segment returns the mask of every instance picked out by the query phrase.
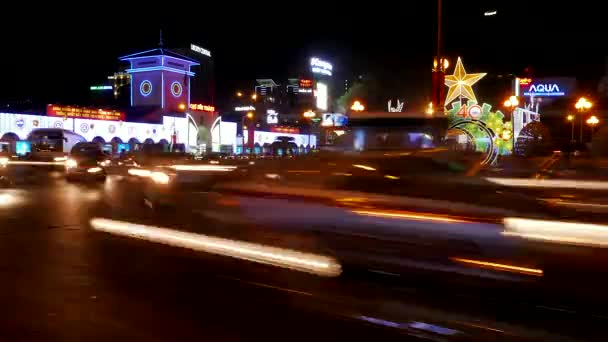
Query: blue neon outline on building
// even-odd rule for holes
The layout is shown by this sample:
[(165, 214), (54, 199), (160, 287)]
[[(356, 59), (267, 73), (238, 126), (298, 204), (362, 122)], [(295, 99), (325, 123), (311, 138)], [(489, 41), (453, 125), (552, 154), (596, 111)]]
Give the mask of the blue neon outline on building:
[[(177, 98), (181, 96), (183, 92), (183, 90), (182, 85), (177, 81), (175, 81), (171, 83), (170, 89), (173, 96)], [(176, 84), (179, 89), (179, 91), (178, 92), (174, 92), (174, 86), (176, 86)]]
[[(152, 84), (149, 80), (145, 79), (147, 80), (143, 80), (140, 84), (140, 94), (145, 97), (149, 96), (152, 92), (153, 88)], [(149, 86), (149, 90), (146, 94), (143, 89), (145, 83), (147, 83)]]
[(126, 72), (131, 73), (143, 72), (152, 71), (165, 71), (174, 72), (180, 74), (185, 74), (189, 76), (194, 76), (195, 74), (194, 72), (186, 71), (164, 66), (158, 66), (154, 67), (139, 68), (133, 69), (127, 69)]

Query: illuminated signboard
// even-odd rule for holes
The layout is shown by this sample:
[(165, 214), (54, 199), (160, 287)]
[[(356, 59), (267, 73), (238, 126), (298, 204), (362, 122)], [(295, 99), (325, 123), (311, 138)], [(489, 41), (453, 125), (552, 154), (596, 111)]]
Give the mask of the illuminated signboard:
[(266, 120), (267, 124), (278, 124), (278, 112), (272, 109), (268, 109), (267, 112), (267, 118)]
[(333, 68), (332, 64), (328, 62), (315, 57), (312, 57), (310, 63), (312, 72), (329, 76), (332, 76), (332, 72)]
[(111, 86), (92, 86), (91, 85), (90, 90), (94, 91), (105, 90), (111, 90), (114, 88)]
[(327, 110), (328, 106), (328, 88), (326, 84), (322, 83), (317, 83), (316, 96), (316, 104), (317, 108), (323, 110)]
[(199, 104), (195, 104), (193, 103), (191, 104), (190, 105), (190, 109), (196, 111), (202, 111), (211, 112), (215, 112), (215, 107), (210, 105)]
[(568, 96), (573, 92), (576, 82), (574, 78), (560, 77), (555, 78), (525, 79), (519, 79), (519, 85), (521, 90), (521, 94), (525, 96), (544, 97), (559, 97)]
[(531, 84), (532, 83), (532, 79), (530, 78), (519, 78), (518, 81), (519, 79), (519, 84), (522, 86), (527, 86)]
[(69, 118), (78, 118), (100, 120), (113, 120), (120, 121), (125, 120), (125, 115), (121, 112), (101, 109), (85, 108), (65, 106), (55, 105), (49, 104), (47, 107), (47, 116), (53, 116)]
[(239, 107), (235, 107), (234, 110), (237, 111), (255, 111), (255, 107), (253, 106), (241, 106)]
[(191, 47), (190, 47), (192, 51), (199, 53), (206, 56), (211, 57), (211, 52), (208, 50), (194, 44), (191, 44)]
[(312, 88), (313, 84), (312, 80), (308, 79), (300, 79), (299, 82), (299, 88)]
[(282, 126), (274, 126), (269, 128), (271, 132), (280, 133), (297, 134), (300, 132), (299, 128)]

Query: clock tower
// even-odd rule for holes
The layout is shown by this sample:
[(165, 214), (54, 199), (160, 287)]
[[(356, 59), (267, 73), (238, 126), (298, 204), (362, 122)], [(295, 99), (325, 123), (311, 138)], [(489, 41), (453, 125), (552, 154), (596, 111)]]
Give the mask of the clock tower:
[(163, 48), (158, 48), (121, 57), (120, 61), (130, 62), (130, 68), (126, 70), (131, 76), (131, 107), (142, 107), (147, 106), (161, 108), (163, 113), (170, 113), (183, 112), (190, 108), (190, 78), (196, 74), (191, 71), (191, 67), (200, 64), (195, 60)]

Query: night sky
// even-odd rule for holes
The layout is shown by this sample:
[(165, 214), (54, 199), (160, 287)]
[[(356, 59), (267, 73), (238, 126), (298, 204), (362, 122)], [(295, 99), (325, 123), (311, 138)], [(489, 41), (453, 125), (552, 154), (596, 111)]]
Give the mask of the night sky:
[[(86, 103), (90, 85), (100, 84), (120, 66), (117, 57), (158, 46), (159, 30), (162, 29), (166, 47), (187, 47), (192, 42), (211, 50), (214, 58), (218, 98), (220, 103), (237, 89), (252, 86), (255, 78), (272, 78), (282, 83), (313, 54), (333, 61), (336, 78), (351, 78), (357, 75), (373, 75), (379, 80), (388, 96), (399, 96), (413, 103), (425, 103), (430, 85), (430, 67), (436, 44), (436, 0), (411, 0), (398, 5), (388, 2), (363, 2), (360, 9), (352, 2), (337, 4), (335, 9), (323, 10), (324, 2), (292, 2), (289, 8), (261, 2), (249, 7), (238, 5), (214, 9), (211, 5), (181, 14), (177, 11), (156, 11), (133, 18), (132, 4), (97, 2), (98, 9), (73, 10), (74, 15), (67, 15), (59, 5), (34, 14), (24, 10), (3, 11), (11, 20), (0, 21), (0, 38), (4, 52), (1, 58), (3, 80), (0, 84), (0, 101), (29, 98), (39, 102)], [(597, 80), (606, 73), (607, 27), (598, 4), (590, 1), (576, 1), (561, 9), (554, 1), (463, 1), (444, 0), (444, 52), (453, 60), (462, 55), (467, 71), (497, 74), (522, 73), (526, 67), (536, 76), (577, 76), (584, 91), (595, 91)], [(484, 17), (483, 12), (492, 9), (499, 11), (496, 17)], [(493, 80), (489, 77), (478, 86)], [(267, 8), (274, 6), (273, 14)]]

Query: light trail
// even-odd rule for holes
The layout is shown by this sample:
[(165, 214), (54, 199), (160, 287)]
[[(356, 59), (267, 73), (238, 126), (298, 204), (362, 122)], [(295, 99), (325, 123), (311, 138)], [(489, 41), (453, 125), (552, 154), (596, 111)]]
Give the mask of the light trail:
[(66, 164), (62, 161), (55, 161), (51, 162), (41, 161), (15, 161), (11, 160), (7, 162), (10, 165), (62, 165), (62, 166)]
[(213, 165), (209, 164), (211, 165), (174, 165), (170, 167), (172, 168), (179, 171), (214, 171), (225, 172), (232, 171), (237, 168), (236, 166), (222, 165)]
[(486, 180), (496, 184), (514, 187), (529, 187), (552, 188), (586, 189), (587, 190), (608, 190), (608, 182), (592, 181), (570, 180), (544, 179), (509, 178), (485, 177)]
[(544, 241), (558, 243), (590, 246), (603, 247), (608, 247), (608, 226), (602, 225), (571, 222), (552, 221), (529, 219), (508, 217), (504, 219), (505, 230), (503, 234), (509, 236), (513, 236), (533, 240)]
[(354, 210), (351, 212), (361, 215), (379, 217), (387, 218), (404, 219), (410, 219), (428, 221), (435, 221), (453, 223), (469, 223), (469, 221), (437, 215), (396, 211), (383, 211), (361, 210)]
[(113, 234), (141, 239), (218, 255), (222, 255), (255, 262), (306, 272), (322, 276), (335, 277), (341, 274), (341, 265), (334, 259), (330, 257), (254, 243), (215, 237), (165, 228), (150, 226), (100, 218), (95, 218), (90, 221), (92, 227), (97, 230)]
[(456, 258), (454, 257), (449, 260), (461, 263), (478, 266), (484, 268), (492, 269), (496, 270), (520, 273), (537, 276), (543, 276), (543, 270), (539, 269), (518, 266), (498, 263), (492, 262), (482, 261), (470, 259)]

